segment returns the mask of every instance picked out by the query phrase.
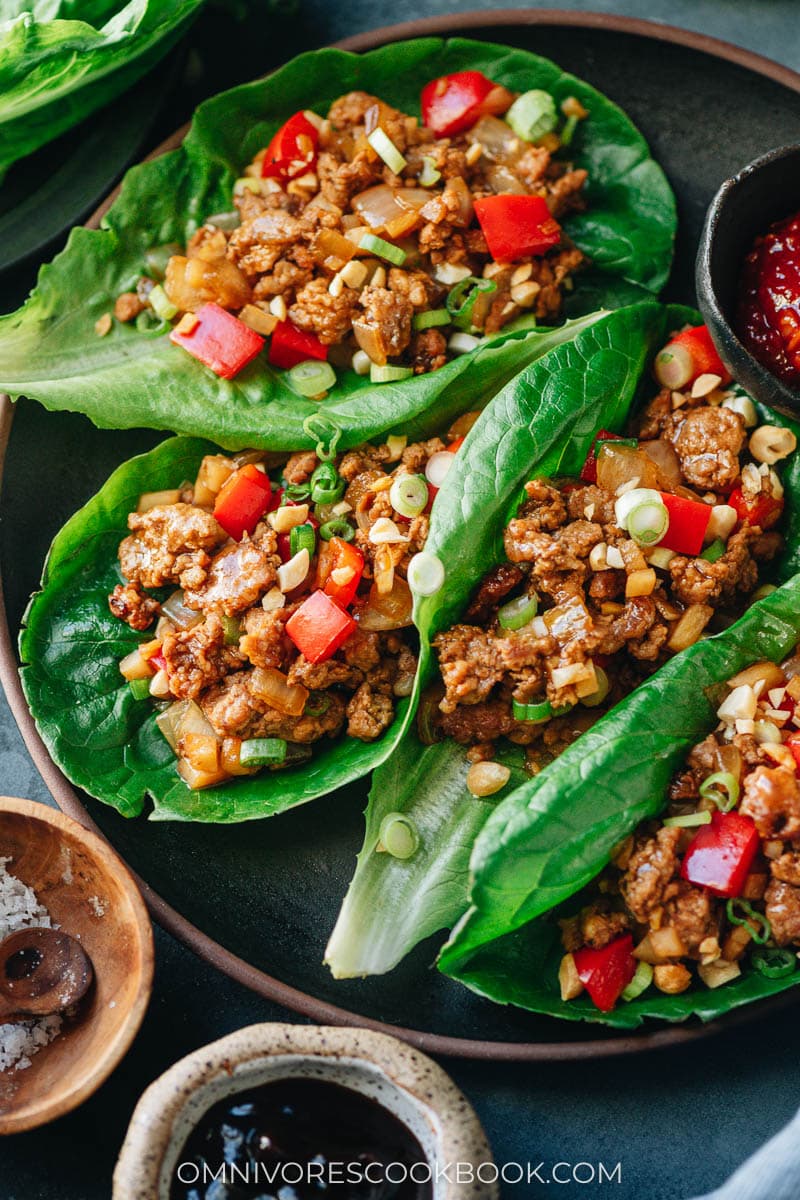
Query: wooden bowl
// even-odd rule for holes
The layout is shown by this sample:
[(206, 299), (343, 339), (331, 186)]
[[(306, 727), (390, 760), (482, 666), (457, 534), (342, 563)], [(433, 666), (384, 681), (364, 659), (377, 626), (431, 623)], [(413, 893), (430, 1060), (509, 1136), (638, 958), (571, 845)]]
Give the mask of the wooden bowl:
[(153, 971), (153, 941), (149, 918), (137, 887), (126, 867), (102, 839), (61, 813), (42, 804), (16, 798), (0, 797), (0, 856), (12, 858), (6, 869), (34, 890), (55, 924), (79, 939), (93, 962), (95, 981), (73, 1019), (66, 1019), (58, 1037), (32, 1057), (30, 1068), (0, 1073), (0, 1134), (14, 1133), (40, 1126), (74, 1109), (93, 1093), (125, 1055), (140, 1025), (150, 997)]

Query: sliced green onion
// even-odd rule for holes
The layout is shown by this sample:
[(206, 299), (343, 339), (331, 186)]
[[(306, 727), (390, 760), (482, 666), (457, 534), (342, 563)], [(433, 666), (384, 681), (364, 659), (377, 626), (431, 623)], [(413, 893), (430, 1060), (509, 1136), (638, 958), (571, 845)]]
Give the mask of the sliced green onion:
[(645, 488), (634, 488), (617, 498), (615, 505), (615, 515), (617, 524), (628, 532), (639, 545), (650, 546), (659, 542), (666, 534), (669, 524), (669, 513), (659, 493), (653, 489)]
[(243, 741), (240, 748), (240, 762), (242, 766), (266, 766), (279, 765), (285, 761), (287, 753), (287, 743), (284, 739), (276, 738), (258, 738)]
[(309, 483), (287, 484), (284, 489), (283, 499), (290, 500), (300, 503), (310, 499), (311, 493)]
[(134, 699), (138, 701), (147, 698), (150, 694), (150, 678), (134, 679), (129, 681), (129, 687)]
[(419, 185), (423, 187), (431, 187), (438, 183), (442, 176), (440, 171), (436, 168), (435, 161), (432, 157), (425, 155), (422, 160), (423, 166), (418, 178)]
[(429, 497), (429, 490), (427, 480), (419, 474), (412, 475), (401, 475), (395, 478), (390, 490), (389, 498), (393, 508), (401, 515), (410, 519), (422, 513), (428, 503)]
[(372, 362), (370, 369), (370, 378), (372, 383), (380, 383), (397, 382), (408, 378), (413, 375), (413, 369), (409, 367), (405, 367), (388, 364), (382, 366)]
[(753, 941), (760, 945), (766, 944), (772, 933), (771, 924), (765, 915), (754, 909), (748, 901), (737, 898), (729, 899), (726, 905), (726, 914), (729, 922), (733, 925), (745, 927), (750, 934)]
[(169, 322), (159, 316), (150, 308), (145, 308), (136, 316), (135, 325), (137, 332), (144, 334), (161, 334), (168, 331), (170, 327)]
[(227, 646), (237, 645), (240, 639), (241, 633), (241, 624), (239, 619), (235, 617), (223, 614), (221, 619), (224, 635), (224, 644)]
[(461, 354), (470, 353), (482, 344), (482, 339), (474, 336), (468, 333), (459, 331), (451, 335), (448, 342), (448, 347), (453, 354)]
[(560, 141), (563, 146), (569, 146), (572, 142), (575, 131), (579, 123), (579, 118), (575, 116), (569, 116), (566, 120), (564, 125), (560, 133)]
[(713, 541), (702, 553), (700, 557), (711, 563), (716, 562), (725, 552), (726, 548), (726, 544), (723, 540), (718, 538)]
[(529, 142), (534, 142), (555, 129), (558, 123), (558, 115), (554, 99), (548, 92), (540, 89), (532, 89), (517, 97), (505, 115), (505, 120), (518, 137)]
[(788, 949), (769, 946), (756, 946), (752, 952), (750, 960), (754, 969), (767, 979), (779, 979), (793, 974), (797, 970), (798, 962), (796, 954)]
[(468, 276), (456, 284), (449, 292), (446, 301), (447, 309), (452, 319), (452, 324), (461, 330), (469, 331), (473, 324), (473, 314), (478, 297), (482, 294), (489, 294), (497, 290), (497, 286), (493, 279), (485, 279), (472, 276)]
[(324, 523), (319, 530), (319, 534), (322, 540), (329, 541), (332, 537), (337, 537), (349, 542), (353, 540), (355, 533), (353, 526), (343, 518), (337, 518)]
[(608, 695), (610, 690), (610, 682), (607, 673), (600, 667), (595, 664), (595, 673), (598, 685), (596, 690), (588, 695), (581, 698), (581, 702), (584, 706), (593, 707), (597, 706), (604, 702)]
[(290, 551), (292, 558), (303, 549), (307, 549), (309, 556), (313, 556), (316, 544), (316, 534), (313, 526), (309, 523), (306, 523), (293, 527), (290, 532)]
[(332, 504), (338, 502), (343, 496), (346, 489), (346, 482), (339, 474), (331, 462), (323, 462), (315, 469), (310, 479), (310, 493), (312, 501), (316, 504)]
[(538, 613), (538, 596), (534, 593), (519, 596), (505, 604), (498, 609), (498, 621), (502, 628), (510, 630), (518, 630), (530, 623)]
[(730, 772), (716, 772), (705, 779), (699, 789), (700, 794), (704, 799), (711, 800), (720, 811), (727, 812), (735, 807), (739, 799), (740, 789), (738, 779)]
[(378, 127), (367, 136), (367, 140), (372, 148), (395, 174), (400, 174), (407, 165), (407, 160), (382, 128)]
[(515, 720), (534, 723), (549, 720), (555, 713), (549, 700), (535, 703), (522, 703), (516, 700), (512, 700), (512, 715)]
[(666, 827), (689, 828), (697, 827), (711, 823), (712, 815), (710, 811), (701, 811), (665, 819), (662, 824)]
[(419, 833), (415, 824), (409, 817), (397, 812), (393, 812), (384, 817), (379, 829), (379, 841), (385, 851), (395, 858), (402, 860), (410, 859), (418, 848), (420, 843)]
[(170, 243), (149, 249), (145, 254), (145, 261), (150, 275), (164, 279), (168, 262), (171, 257), (183, 255), (183, 248), (177, 243)]
[(431, 596), (438, 592), (445, 582), (445, 569), (440, 559), (436, 556), (426, 551), (421, 551), (412, 557), (407, 568), (407, 582), (412, 591), (421, 596)]
[(315, 412), (308, 415), (303, 421), (303, 432), (310, 438), (316, 439), (315, 454), (320, 461), (329, 461), (335, 459), (337, 447), (343, 432), (340, 426), (332, 419), (319, 412)]
[(151, 290), (148, 296), (149, 304), (157, 316), (165, 321), (169, 321), (177, 315), (178, 309), (169, 299), (161, 284), (157, 284)]
[(224, 212), (218, 213), (206, 218), (205, 224), (221, 230), (225, 232), (231, 232), (236, 229), (241, 225), (241, 217), (237, 209)]
[(336, 375), (332, 366), (327, 362), (316, 360), (309, 360), (297, 364), (288, 371), (287, 378), (290, 387), (299, 395), (310, 398), (321, 395), (336, 383)]
[(406, 252), (399, 247), (374, 234), (368, 233), (363, 235), (359, 244), (359, 248), (369, 252), (397, 266), (403, 265), (407, 256)]
[(447, 309), (435, 309), (415, 314), (412, 320), (412, 328), (416, 331), (421, 331), (430, 328), (448, 325), (451, 323), (451, 316)]
[(690, 353), (686, 347), (679, 343), (669, 345), (663, 349), (656, 355), (654, 369), (657, 381), (664, 387), (674, 390), (682, 390), (691, 380), (695, 370), (694, 362)]
[(646, 962), (639, 962), (634, 975), (630, 982), (624, 989), (621, 994), (621, 998), (625, 1001), (629, 1002), (639, 997), (650, 985), (653, 979), (654, 971), (652, 965)]
[(303, 715), (314, 717), (318, 717), (323, 715), (329, 710), (331, 703), (331, 698), (326, 692), (312, 692), (307, 700), (303, 710)]

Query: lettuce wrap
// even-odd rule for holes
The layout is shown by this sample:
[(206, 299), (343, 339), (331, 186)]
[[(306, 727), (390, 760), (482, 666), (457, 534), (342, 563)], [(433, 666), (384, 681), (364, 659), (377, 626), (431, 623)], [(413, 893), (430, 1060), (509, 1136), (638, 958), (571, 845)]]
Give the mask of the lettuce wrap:
[[(614, 848), (644, 820), (657, 815), (666, 805), (668, 784), (692, 746), (715, 728), (723, 683), (757, 660), (781, 661), (794, 649), (800, 636), (800, 578), (796, 577), (757, 603), (728, 631), (698, 643), (668, 664), (621, 705), (609, 713), (544, 773), (520, 786), (494, 810), (477, 839), (471, 858), (471, 903), (439, 957), (440, 969), (492, 1000), (567, 1019), (599, 1022), (620, 1028), (638, 1027), (647, 1017), (677, 1022), (693, 1015), (707, 1021), (746, 1003), (781, 992), (800, 980), (798, 969), (773, 979), (745, 966), (739, 978), (711, 990), (696, 982), (681, 994), (669, 995), (652, 989), (604, 1014), (585, 995), (565, 1003), (559, 994), (558, 967), (564, 951), (552, 909), (583, 890), (609, 861)], [(563, 906), (558, 915), (574, 912), (580, 901)]]
[[(594, 89), (539, 56), (491, 44), (429, 38), (388, 46), (360, 56), (330, 49), (304, 54), (268, 78), (233, 89), (201, 105), (182, 148), (130, 171), (100, 230), (75, 229), (64, 252), (41, 271), (37, 287), (21, 310), (0, 320), (0, 389), (34, 398), (50, 409), (81, 411), (100, 427), (148, 426), (208, 438), (228, 449), (255, 447), (290, 450), (314, 447), (303, 422), (319, 406), (294, 392), (262, 354), (232, 380), (222, 380), (172, 344), (162, 326), (148, 329), (118, 323), (101, 337), (94, 327), (143, 274), (148, 250), (173, 242), (183, 246), (208, 216), (230, 209), (232, 186), (245, 165), (295, 110), (312, 108), (324, 115), (332, 101), (350, 88), (368, 89), (408, 112), (417, 112), (421, 86), (442, 73), (473, 68), (514, 90), (545, 89), (559, 102), (574, 96), (590, 114), (576, 131), (569, 155), (588, 172), (586, 211), (569, 214), (563, 229), (592, 261), (592, 268), (578, 278), (569, 308), (576, 315), (601, 306), (614, 307), (662, 289), (671, 263), (676, 218), (673, 194), (640, 133), (617, 107)], [(325, 401), (324, 410), (342, 431), (342, 449), (396, 431), (422, 436), (490, 397), (538, 354), (527, 316), (429, 374), (377, 385), (347, 368)]]
[[(691, 309), (644, 304), (617, 311), (521, 374), (498, 395), (473, 428), (436, 502), (427, 548), (458, 567), (448, 570), (446, 587), (436, 596), (418, 601), (414, 614), (423, 641), (415, 702), (437, 675), (431, 644), (436, 634), (459, 622), (481, 574), (506, 560), (503, 532), (525, 495), (523, 486), (531, 477), (578, 476), (598, 429), (620, 432), (639, 401), (653, 394), (648, 370), (653, 356), (672, 331), (699, 319)], [(366, 817), (366, 831), (355, 872), (327, 949), (326, 960), (337, 978), (388, 972), (418, 942), (459, 920), (468, 905), (470, 859), (477, 835), (498, 807), (496, 797), (478, 799), (466, 790), (468, 763), (464, 747), (450, 740), (423, 746), (408, 714), (408, 730), (393, 755), (375, 772)], [(787, 503), (783, 524), (787, 548), (771, 570), (777, 581), (792, 577), (799, 567), (797, 540), (800, 463), (796, 454), (784, 465), (783, 482)], [(393, 813), (410, 820), (419, 833), (419, 843), (413, 856), (403, 860), (378, 851), (382, 825)], [(524, 747), (503, 741), (494, 758), (511, 771), (504, 795), (526, 795), (530, 786)], [(582, 735), (567, 761), (581, 763), (588, 734)], [(797, 430), (794, 424), (763, 410), (759, 418)], [(506, 860), (509, 874), (524, 871), (519, 854)], [(560, 770), (558, 758), (536, 778), (544, 781)], [(671, 673), (682, 671), (679, 655), (670, 666)], [(550, 833), (558, 843), (558, 822)]]
[[(340, 787), (367, 773), (390, 753), (406, 728), (410, 700), (400, 700), (394, 722), (379, 740), (367, 744), (348, 738), (325, 746), (310, 762), (266, 775), (247, 777), (192, 792), (177, 774), (174, 755), (158, 728), (152, 708), (135, 698), (120, 671), (120, 661), (154, 634), (136, 632), (109, 612), (108, 595), (121, 580), (117, 549), (128, 532), (127, 521), (141, 494), (179, 487), (183, 480), (194, 479), (204, 455), (216, 453), (217, 447), (200, 439), (176, 437), (123, 464), (92, 499), (67, 522), (50, 547), (40, 590), (33, 596), (25, 616), (20, 641), (23, 689), (41, 734), (55, 762), (75, 784), (129, 817), (141, 814), (148, 794), (154, 800), (152, 819), (233, 822), (274, 815)], [(598, 313), (550, 330), (535, 331), (530, 338), (529, 352), (541, 356), (604, 319)], [(308, 428), (336, 433), (327, 416)], [(552, 438), (558, 426), (543, 418)], [(652, 318), (657, 306), (649, 304), (644, 311)]]
[(166, 54), (200, 11), (202, 0), (128, 0), (127, 4), (105, 0), (88, 6), (71, 0), (34, 0), (4, 0), (0, 5), (0, 180), (10, 164), (31, 153), (69, 129), (127, 89)]

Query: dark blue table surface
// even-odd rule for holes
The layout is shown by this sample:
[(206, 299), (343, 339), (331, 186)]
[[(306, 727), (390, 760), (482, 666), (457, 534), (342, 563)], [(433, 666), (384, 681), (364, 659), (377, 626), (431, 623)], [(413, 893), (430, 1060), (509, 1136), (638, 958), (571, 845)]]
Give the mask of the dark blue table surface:
[[(443, 1063), (479, 1110), (498, 1163), (529, 1163), (544, 1180), (556, 1163), (587, 1164), (575, 1172), (578, 1181), (594, 1177), (594, 1182), (542, 1183), (536, 1179), (505, 1188), (505, 1194), (523, 1200), (554, 1190), (561, 1197), (613, 1196), (621, 1200), (679, 1200), (718, 1185), (750, 1153), (781, 1126), (800, 1104), (800, 1032), (794, 1006), (780, 1016), (684, 1050), (597, 1063), (505, 1065), (451, 1061)], [(113, 1164), (134, 1104), (144, 1087), (179, 1057), (204, 1043), (255, 1021), (297, 1019), (212, 970), (168, 935), (156, 929), (157, 965), (153, 1001), (134, 1047), (110, 1081), (82, 1109), (47, 1128), (0, 1143), (0, 1200), (108, 1200)], [(253, 13), (232, 42), (227, 13), (209, 10), (189, 38), (197, 53), (188, 60), (189, 81), (150, 139), (154, 143), (184, 119), (195, 101), (225, 85), (257, 75), (295, 52), (391, 22), (480, 7), (501, 9), (505, 4), (451, 0), (400, 0), (377, 6), (373, 0), (299, 0), (251, 0)], [(799, 69), (798, 0), (611, 0), (582, 3), (563, 1), (561, 8), (622, 13), (680, 25), (738, 43)], [(53, 803), (28, 755), (4, 700), (0, 697), (1, 792)], [(13, 308), (33, 281), (32, 267), (0, 280), (0, 310)], [(558, 1178), (569, 1177), (568, 1167), (559, 1168)]]

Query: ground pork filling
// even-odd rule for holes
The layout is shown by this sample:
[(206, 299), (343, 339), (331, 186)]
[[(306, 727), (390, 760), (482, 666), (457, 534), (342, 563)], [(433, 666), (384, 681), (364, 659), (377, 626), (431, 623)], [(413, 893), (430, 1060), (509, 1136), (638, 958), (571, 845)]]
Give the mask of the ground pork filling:
[[(800, 659), (797, 649), (781, 667), (767, 661), (754, 664), (729, 681), (718, 713), (719, 727), (691, 751), (683, 769), (673, 779), (664, 816), (639, 828), (620, 845), (584, 907), (560, 922), (565, 953), (560, 970), (562, 998), (571, 1001), (586, 990), (601, 1009), (638, 997), (651, 987), (668, 994), (680, 994), (695, 983), (713, 989), (754, 970), (773, 980), (795, 973), (800, 936)], [(610, 959), (617, 959), (616, 983), (608, 984)]]
[[(469, 747), (472, 761), (490, 760), (499, 737), (527, 746), (531, 773), (537, 771), (670, 656), (737, 615), (760, 586), (760, 572), (783, 544), (775, 526), (783, 509), (783, 488), (764, 445), (774, 443), (774, 427), (754, 428), (755, 412), (750, 401), (716, 387), (704, 396), (661, 391), (638, 420), (633, 437), (599, 434), (579, 479), (533, 479), (525, 486), (525, 499), (503, 534), (507, 560), (484, 576), (462, 621), (434, 639), (442, 683), (422, 700), (419, 725), (422, 738), (449, 737)], [(794, 439), (789, 433), (778, 448), (784, 457), (794, 450)]]
[[(393, 365), (411, 375), (436, 371), (482, 336), (494, 334), (518, 317), (532, 315), (544, 322), (554, 321), (585, 257), (560, 230), (559, 219), (584, 205), (582, 193), (588, 172), (572, 167), (562, 133), (590, 115), (576, 100), (565, 101), (557, 125), (532, 143), (517, 135), (497, 112), (478, 116), (470, 129), (444, 138), (376, 97), (357, 90), (336, 99), (326, 117), (298, 113), (308, 129), (296, 139), (302, 151), (300, 162), (274, 169), (268, 147), (258, 153), (233, 188), (232, 211), (209, 217), (185, 246), (155, 247), (148, 256), (149, 268), (134, 290), (117, 297), (114, 314), (120, 322), (168, 319), (189, 332), (186, 315), (213, 303), (232, 313), (260, 335), (288, 334), (297, 352), (291, 361), (327, 358), (334, 368), (354, 367), (360, 374)], [(504, 258), (493, 257), (475, 210), (475, 201), (500, 195), (541, 198), (552, 243), (531, 250), (505, 242)], [(373, 144), (376, 131), (388, 138), (398, 155), (390, 167)], [(291, 365), (270, 350), (270, 362), (279, 367)]]
[(108, 599), (112, 613), (145, 636), (119, 666), (135, 697), (158, 707), (157, 723), (176, 753), (179, 773), (193, 789), (214, 785), (231, 777), (295, 764), (311, 756), (313, 744), (344, 734), (366, 742), (380, 738), (394, 719), (397, 700), (410, 694), (417, 663), (407, 565), (425, 543), (432, 494), (424, 472), (430, 456), (453, 456), (476, 413), (460, 418), (447, 437), (409, 445), (401, 436), (322, 460), (314, 451), (294, 454), (277, 466), (263, 453), (206, 456), (195, 480), (172, 491), (143, 494), (118, 553), (122, 578)]

